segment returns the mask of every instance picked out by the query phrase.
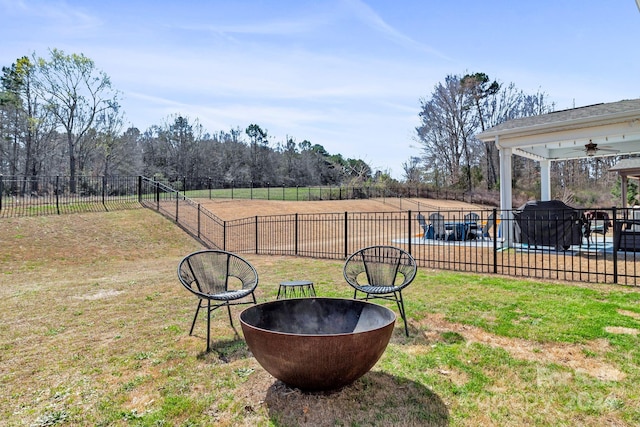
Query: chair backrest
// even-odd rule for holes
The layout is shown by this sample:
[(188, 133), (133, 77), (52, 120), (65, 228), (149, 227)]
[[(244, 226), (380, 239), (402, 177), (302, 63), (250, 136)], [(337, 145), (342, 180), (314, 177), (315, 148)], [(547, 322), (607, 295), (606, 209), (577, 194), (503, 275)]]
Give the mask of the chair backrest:
[(472, 212), (465, 215), (464, 214), (464, 218), (465, 222), (473, 222), (473, 223), (477, 222), (480, 218), (479, 214), (475, 213), (476, 212)]
[(583, 215), (584, 220), (588, 229), (588, 234), (593, 233), (597, 233), (606, 234), (608, 230), (612, 225), (608, 212), (604, 211), (591, 210), (589, 211), (585, 211)]
[(429, 226), (424, 216), (420, 213), (418, 213), (416, 218), (417, 218), (418, 221), (425, 234), (426, 235)]
[(482, 228), (482, 235), (485, 236), (491, 237), (491, 236), (490, 232), (491, 228), (495, 226), (496, 222), (493, 212), (488, 216), (486, 223), (485, 224)]
[(254, 290), (258, 283), (258, 274), (254, 267), (246, 260), (232, 253), (218, 250), (203, 250), (187, 255), (178, 265), (178, 276), (182, 284), (191, 292), (204, 297), (234, 290)]
[(436, 212), (429, 214), (429, 220), (433, 228), (435, 237), (444, 236), (446, 233), (445, 223), (443, 214)]
[(350, 285), (356, 288), (366, 285), (395, 288), (399, 290), (405, 287), (412, 282), (415, 277), (417, 270), (417, 265), (415, 259), (407, 252), (399, 248), (392, 246), (371, 246), (359, 250), (351, 255), (346, 261), (344, 266), (343, 273), (346, 280)]

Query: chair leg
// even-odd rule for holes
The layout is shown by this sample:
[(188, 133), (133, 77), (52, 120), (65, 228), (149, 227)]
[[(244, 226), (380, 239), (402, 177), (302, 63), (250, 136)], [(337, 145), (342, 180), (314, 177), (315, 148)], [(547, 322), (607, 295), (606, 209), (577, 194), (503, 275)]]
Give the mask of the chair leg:
[(234, 327), (233, 324), (232, 316), (230, 306), (231, 305), (227, 303), (226, 305), (227, 305), (228, 312), (230, 323), (232, 328)]
[(210, 350), (210, 327), (211, 307), (211, 300), (207, 300), (207, 341), (206, 352), (208, 353)]
[(400, 314), (403, 320), (405, 329), (405, 333), (407, 337), (409, 336), (405, 310), (404, 305), (403, 299), (401, 291), (396, 296), (396, 300)]
[(198, 304), (197, 309), (194, 316), (189, 334), (189, 335), (193, 335), (192, 334), (195, 324), (201, 305), (202, 300), (198, 299)]

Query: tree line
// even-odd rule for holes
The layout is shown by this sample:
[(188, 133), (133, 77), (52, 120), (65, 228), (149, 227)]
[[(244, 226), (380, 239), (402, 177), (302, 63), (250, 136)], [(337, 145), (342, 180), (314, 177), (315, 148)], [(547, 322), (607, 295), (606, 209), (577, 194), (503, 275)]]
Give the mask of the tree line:
[[(508, 120), (553, 112), (556, 106), (549, 102), (546, 94), (540, 91), (529, 94), (517, 88), (514, 83), (504, 84), (490, 78), (484, 73), (473, 73), (462, 75), (450, 75), (436, 85), (429, 98), (421, 98), (420, 124), (416, 129), (417, 140), (421, 148), (421, 155), (413, 157), (402, 165), (408, 182), (426, 182), (438, 187), (456, 188), (467, 191), (487, 190), (494, 191), (499, 189), (499, 156), (495, 144), (480, 142), (474, 135)], [(606, 158), (585, 159), (551, 162), (552, 188), (556, 190), (553, 197), (580, 204), (608, 203), (608, 196), (616, 194), (616, 178), (607, 174), (608, 169), (618, 160), (614, 157)], [(522, 157), (513, 156), (513, 180), (515, 189), (521, 193), (523, 200), (539, 195), (540, 183), (539, 163)]]
[(211, 133), (207, 132), (198, 121), (178, 114), (169, 117), (162, 123), (141, 131), (135, 127), (124, 128), (124, 112), (119, 104), (120, 92), (113, 87), (107, 74), (97, 68), (92, 60), (81, 54), (67, 54), (54, 48), (46, 59), (35, 55), (18, 58), (14, 64), (2, 68), (0, 99), (0, 175), (35, 177), (49, 175), (64, 175), (73, 178), (77, 175), (105, 176), (124, 175), (140, 175), (165, 177), (204, 176), (220, 181), (251, 182), (257, 185), (273, 184), (326, 185), (385, 178), (380, 172), (374, 174), (368, 164), (360, 159), (343, 158), (341, 154), (330, 154), (321, 145), (287, 136), (286, 141), (270, 144), (269, 132), (253, 122), (243, 130), (239, 128)]
[[(68, 54), (53, 48), (47, 57), (25, 56), (2, 68), (0, 92), (0, 174), (30, 177), (64, 175), (74, 178), (78, 174), (95, 176), (140, 175), (168, 178), (199, 176), (221, 181), (262, 185), (354, 185), (374, 182), (378, 184), (395, 181), (386, 173), (373, 170), (365, 161), (328, 153), (321, 145), (287, 136), (284, 141), (273, 143), (268, 131), (253, 122), (244, 129), (239, 127), (210, 133), (195, 119), (176, 114), (142, 131), (135, 127), (125, 127), (124, 112), (119, 104), (120, 92), (112, 86), (109, 78), (93, 61), (82, 54)], [(554, 111), (554, 106), (542, 92), (528, 94), (516, 88), (515, 83), (503, 84), (482, 73), (450, 75), (435, 86), (430, 96), (420, 99), (419, 124), (414, 131), (421, 153), (403, 164), (404, 179), (408, 184), (420, 183), (439, 188), (451, 188), (469, 192), (481, 190), (495, 192), (499, 187), (499, 158), (495, 144), (478, 141), (474, 135), (507, 120)], [(552, 163), (552, 187), (567, 193), (554, 196), (562, 198), (575, 193), (577, 188), (614, 185), (606, 172), (615, 159), (597, 158)], [(537, 162), (514, 156), (514, 186), (526, 194), (537, 194), (539, 187), (539, 171)]]

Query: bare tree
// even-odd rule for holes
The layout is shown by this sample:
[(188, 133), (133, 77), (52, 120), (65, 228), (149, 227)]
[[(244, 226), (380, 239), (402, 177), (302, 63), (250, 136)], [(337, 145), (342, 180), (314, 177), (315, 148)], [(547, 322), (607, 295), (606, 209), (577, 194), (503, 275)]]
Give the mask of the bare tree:
[[(465, 187), (469, 188), (471, 184), (470, 172), (472, 164), (476, 161), (471, 144), (475, 143), (473, 137), (477, 117), (469, 107), (469, 99), (460, 78), (456, 76), (447, 76), (444, 84), (440, 83), (436, 86), (430, 101), (423, 100), (420, 115), (422, 124), (417, 130), (419, 140), (423, 147), (423, 152), (426, 162), (433, 167), (443, 167), (444, 176), (448, 185), (464, 183)], [(460, 172), (464, 169), (466, 175), (463, 180)], [(463, 164), (467, 168), (462, 168)]]
[[(461, 83), (469, 95), (470, 101), (477, 114), (480, 130), (483, 131), (487, 129), (485, 121), (491, 117), (485, 117), (485, 112), (480, 102), (496, 95), (500, 89), (500, 84), (496, 81), (491, 82), (488, 76), (484, 73), (476, 73), (474, 74), (468, 74), (463, 77)], [(486, 177), (487, 189), (492, 189), (498, 181), (497, 176), (497, 151), (494, 143), (484, 143), (485, 153)]]
[[(451, 185), (457, 184), (461, 187), (471, 190), (475, 182), (485, 178), (487, 189), (493, 189), (497, 186), (499, 161), (497, 149), (493, 143), (483, 144), (474, 138), (474, 134), (490, 128), (511, 119), (549, 112), (553, 107), (546, 102), (545, 95), (539, 92), (532, 95), (527, 95), (516, 89), (514, 84), (504, 85), (490, 79), (485, 73), (473, 73), (462, 77), (448, 76), (443, 84), (437, 85), (430, 100), (422, 102), (421, 112), (422, 126), (417, 128), (418, 138), (423, 147), (423, 158), (427, 175), (436, 180), (436, 185), (442, 185), (441, 177), (445, 177), (444, 184)], [(527, 176), (531, 179), (533, 163), (523, 161), (526, 168), (519, 168), (518, 171), (528, 171)]]
[(421, 182), (421, 178), (420, 159), (419, 157), (411, 157), (408, 161), (402, 164), (404, 175), (406, 182), (412, 184)]
[[(55, 126), (47, 109), (42, 105), (42, 101), (34, 87), (37, 69), (33, 62), (27, 56), (19, 58), (11, 67), (3, 67), (2, 84), (4, 92), (3, 98), (5, 107), (11, 106), (12, 116), (12, 125), (11, 138), (13, 142), (12, 159), (13, 170), (11, 175), (20, 172), (25, 176), (36, 177), (42, 168), (42, 162), (45, 155), (44, 151), (50, 151), (54, 148), (50, 142)], [(28, 190), (32, 192), (38, 192), (37, 180), (30, 180), (31, 186)], [(21, 192), (25, 194), (27, 181), (24, 180)]]
[(70, 192), (76, 192), (75, 180), (77, 165), (78, 146), (93, 127), (98, 116), (106, 111), (118, 109), (118, 93), (112, 89), (110, 79), (104, 72), (97, 70), (93, 61), (81, 54), (66, 55), (62, 50), (52, 49), (50, 53), (50, 59), (36, 58), (35, 62), (38, 68), (38, 77), (36, 83), (36, 88), (59, 125), (65, 130), (67, 140), (69, 163), (69, 174), (71, 179)]
[(104, 176), (107, 176), (120, 173), (129, 174), (135, 174), (139, 169), (141, 160), (140, 151), (138, 148), (138, 140), (140, 133), (137, 128), (130, 128), (123, 132), (124, 123), (122, 114), (116, 110), (107, 110), (99, 115), (97, 120), (98, 132), (96, 139), (96, 150), (94, 158), (94, 170)]
[(265, 181), (264, 171), (266, 170), (266, 152), (268, 148), (268, 132), (256, 124), (251, 124), (246, 128), (245, 132), (249, 138), (250, 142), (251, 155), (250, 159), (251, 177), (251, 182), (256, 182)]

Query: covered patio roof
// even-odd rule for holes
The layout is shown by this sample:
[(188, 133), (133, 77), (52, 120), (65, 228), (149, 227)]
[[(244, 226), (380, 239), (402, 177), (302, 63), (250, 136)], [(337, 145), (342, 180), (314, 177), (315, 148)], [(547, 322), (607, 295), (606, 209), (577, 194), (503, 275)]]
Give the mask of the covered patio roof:
[[(583, 158), (597, 156), (605, 156), (640, 153), (640, 99), (604, 103), (511, 120), (505, 122), (475, 136), (482, 141), (495, 141), (499, 148), (511, 148), (514, 154), (537, 160), (561, 160)], [(591, 143), (596, 145), (592, 151), (587, 151), (586, 146)]]
[(623, 159), (609, 169), (610, 172), (618, 172), (621, 178), (622, 207), (625, 208), (627, 207), (627, 184), (628, 178), (640, 179), (640, 157), (635, 157), (633, 158)]
[(541, 191), (540, 200), (550, 200), (550, 165), (552, 161), (594, 157), (640, 154), (640, 98), (610, 103), (604, 103), (511, 120), (502, 123), (476, 135), (478, 139), (484, 142), (494, 142), (499, 150), (500, 157), (501, 210), (512, 210), (512, 154), (523, 156), (540, 162), (541, 178)]

